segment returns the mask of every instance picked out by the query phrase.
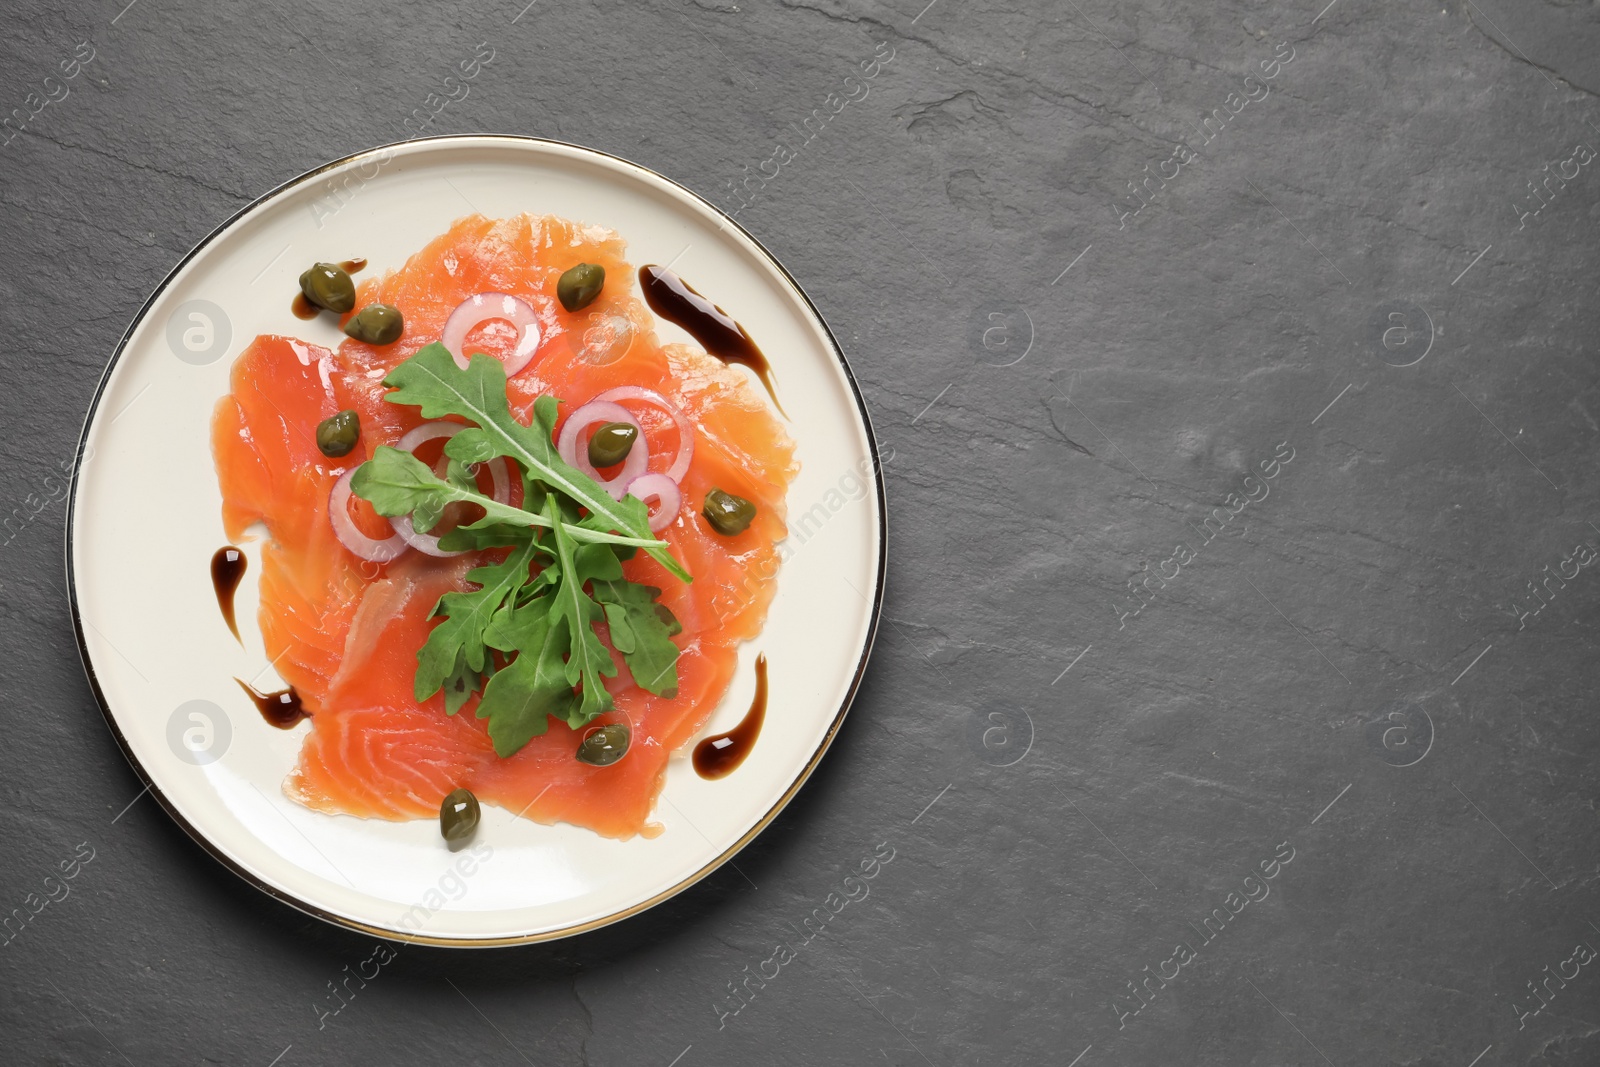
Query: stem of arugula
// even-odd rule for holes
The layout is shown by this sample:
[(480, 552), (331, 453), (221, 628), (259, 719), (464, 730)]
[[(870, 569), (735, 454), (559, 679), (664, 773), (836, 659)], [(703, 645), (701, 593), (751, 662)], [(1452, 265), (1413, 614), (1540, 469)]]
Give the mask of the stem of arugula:
[[(493, 518), (511, 525), (544, 528), (551, 528), (554, 524), (545, 516), (501, 503), (483, 494), (468, 492), (429, 473), (437, 486), (449, 494), (450, 502), (470, 503), (482, 507), (486, 513), (485, 518)], [(597, 531), (561, 522), (563, 531), (575, 540), (590, 543), (605, 543), (648, 548), (667, 548), (667, 543), (658, 539), (637, 538), (606, 532)]]

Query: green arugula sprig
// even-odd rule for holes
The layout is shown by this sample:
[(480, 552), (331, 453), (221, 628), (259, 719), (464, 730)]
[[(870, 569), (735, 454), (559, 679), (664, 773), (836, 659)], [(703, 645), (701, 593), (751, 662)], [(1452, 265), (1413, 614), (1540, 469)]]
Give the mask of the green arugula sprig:
[[(386, 517), (409, 515), (419, 533), (433, 529), (450, 503), (468, 503), (484, 509), (483, 518), (442, 534), (439, 546), (448, 551), (504, 547), (512, 550), (502, 561), (467, 572), (476, 591), (444, 593), (432, 614), (443, 617), (419, 652), (413, 692), (420, 702), (443, 690), (447, 713), (454, 714), (481, 690), (476, 716), (485, 719), (497, 754), (508, 757), (547, 729), (551, 716), (577, 730), (614, 706), (603, 681), (618, 669), (593, 627), (604, 620), (637, 685), (656, 695), (676, 695), (678, 650), (670, 640), (682, 627), (658, 598), (661, 590), (625, 580), (620, 563), (642, 549), (685, 582), (692, 577), (649, 532), (647, 507), (632, 495), (616, 502), (597, 482), (562, 460), (552, 441), (559, 401), (547, 394), (535, 401), (532, 426), (520, 425), (510, 412), (502, 363), (479, 354), (463, 370), (437, 342), (422, 349), (387, 375), (388, 402), (419, 407), (424, 418), (463, 417), (475, 423), (449, 439), (444, 479), (411, 454), (384, 445), (352, 476), (351, 489)], [(505, 456), (520, 468), (524, 495), (522, 508), (500, 503), (480, 491), (468, 467)]]

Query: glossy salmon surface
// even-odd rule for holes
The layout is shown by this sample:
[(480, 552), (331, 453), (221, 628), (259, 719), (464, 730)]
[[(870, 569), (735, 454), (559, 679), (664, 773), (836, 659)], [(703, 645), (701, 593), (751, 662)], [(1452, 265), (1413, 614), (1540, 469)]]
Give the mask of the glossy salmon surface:
[[(284, 787), (288, 796), (319, 812), (395, 820), (436, 817), (443, 796), (461, 786), (481, 800), (542, 823), (567, 822), (615, 838), (660, 832), (649, 820), (670, 758), (701, 733), (734, 676), (739, 643), (758, 636), (775, 590), (788, 486), (798, 470), (793, 444), (753, 377), (691, 347), (660, 344), (619, 237), (601, 228), (527, 215), (505, 220), (462, 218), (399, 269), (359, 284), (356, 309), (378, 301), (399, 307), (406, 324), (401, 340), (379, 348), (350, 339), (333, 352), (288, 337), (260, 336), (235, 361), (230, 392), (215, 407), (212, 435), (227, 534), (236, 543), (264, 525), (259, 619), (267, 656), (311, 712), (309, 733)], [(497, 757), (472, 701), (451, 717), (438, 694), (419, 704), (412, 695), (417, 652), (438, 620), (430, 615), (441, 593), (470, 589), (465, 572), (500, 555), (490, 551), (441, 560), (411, 550), (385, 565), (363, 561), (339, 543), (328, 520), (329, 494), (339, 476), (423, 421), (416, 409), (387, 403), (382, 380), (387, 371), (439, 336), (449, 315), (464, 299), (483, 292), (505, 292), (528, 302), (539, 314), (542, 340), (533, 361), (507, 384), (512, 410), (526, 424), (535, 399), (548, 392), (561, 400), (562, 417), (614, 386), (644, 386), (669, 398), (695, 425), (694, 458), (681, 482), (684, 504), (674, 522), (658, 534), (695, 578), (686, 584), (641, 555), (623, 564), (628, 579), (654, 586), (681, 623), (678, 692), (667, 699), (634, 686), (620, 655), (618, 676), (607, 681), (616, 707), (591, 725), (628, 722), (633, 738), (627, 756), (610, 767), (591, 767), (574, 758), (581, 734), (558, 721), (509, 758)], [(755, 502), (759, 515), (747, 530), (731, 538), (714, 533), (698, 511), (713, 486)], [(677, 453), (678, 431), (671, 418), (646, 403), (623, 401), (644, 427), (652, 471), (665, 471)], [(581, 261), (605, 267), (606, 285), (595, 303), (570, 314), (556, 300), (556, 278)], [(326, 458), (314, 443), (317, 423), (346, 408), (358, 411), (363, 431), (354, 452), (338, 459)], [(504, 358), (514, 348), (517, 331), (498, 320), (469, 333), (464, 350)], [(351, 517), (372, 538), (388, 537), (388, 523), (355, 498)], [(439, 455), (435, 443), (417, 451), (429, 463)]]

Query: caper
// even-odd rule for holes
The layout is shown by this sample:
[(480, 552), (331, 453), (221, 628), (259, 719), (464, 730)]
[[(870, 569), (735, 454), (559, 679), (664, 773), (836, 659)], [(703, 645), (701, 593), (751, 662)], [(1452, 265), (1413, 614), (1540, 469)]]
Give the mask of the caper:
[(557, 281), (557, 295), (562, 306), (570, 313), (587, 306), (597, 298), (604, 286), (605, 272), (603, 267), (595, 264), (581, 263), (564, 272)]
[(587, 734), (578, 746), (577, 759), (581, 762), (599, 767), (609, 766), (621, 760), (627, 753), (630, 741), (630, 732), (626, 723), (613, 723), (596, 729)]
[(757, 514), (755, 503), (714, 487), (706, 496), (702, 514), (716, 532), (725, 536), (734, 536), (746, 530)]
[(399, 310), (393, 306), (379, 303), (368, 305), (349, 319), (343, 327), (345, 333), (358, 340), (375, 345), (388, 345), (399, 339), (403, 330), (403, 318)]
[(360, 437), (360, 423), (358, 414), (354, 409), (342, 411), (321, 422), (317, 427), (316, 436), (317, 445), (324, 455), (335, 458), (345, 456), (353, 450)]
[(312, 304), (337, 313), (343, 313), (353, 309), (355, 301), (355, 290), (353, 280), (344, 268), (335, 263), (317, 262), (300, 276), (299, 281), (302, 293)]
[(626, 422), (612, 422), (601, 426), (590, 438), (588, 446), (588, 458), (591, 465), (597, 468), (608, 467), (623, 461), (629, 453), (638, 436), (637, 428)]
[(465, 788), (457, 788), (445, 797), (440, 806), (440, 831), (445, 840), (453, 843), (465, 841), (473, 835), (480, 821), (480, 805), (474, 794)]

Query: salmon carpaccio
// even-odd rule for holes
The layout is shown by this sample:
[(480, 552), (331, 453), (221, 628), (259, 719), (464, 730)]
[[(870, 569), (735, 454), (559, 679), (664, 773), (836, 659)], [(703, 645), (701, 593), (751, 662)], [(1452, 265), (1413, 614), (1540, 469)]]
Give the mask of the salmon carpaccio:
[[(379, 348), (348, 339), (335, 352), (288, 337), (260, 335), (232, 367), (231, 391), (215, 408), (212, 430), (227, 535), (237, 542), (254, 523), (264, 524), (259, 619), (267, 655), (310, 712), (310, 732), (284, 788), (289, 797), (317, 811), (391, 820), (436, 817), (442, 798), (458, 786), (471, 789), (482, 800), (543, 823), (568, 822), (616, 839), (660, 832), (649, 820), (669, 758), (702, 731), (734, 675), (737, 645), (758, 635), (775, 589), (788, 486), (798, 470), (793, 444), (746, 373), (688, 346), (659, 344), (617, 234), (547, 216), (461, 219), (398, 270), (359, 285), (356, 309), (378, 301), (399, 307), (406, 325), (401, 340)], [(386, 403), (382, 379), (390, 369), (439, 337), (447, 317), (462, 300), (485, 291), (512, 293), (539, 312), (542, 340), (534, 361), (508, 384), (512, 411), (527, 425), (534, 400), (547, 391), (561, 400), (562, 418), (606, 389), (630, 384), (655, 389), (677, 405), (695, 426), (694, 458), (682, 481), (683, 505), (676, 520), (659, 534), (695, 578), (686, 584), (641, 554), (623, 565), (628, 579), (661, 588), (661, 600), (680, 620), (677, 696), (656, 697), (634, 685), (622, 657), (609, 687), (616, 708), (593, 723), (628, 722), (633, 738), (628, 756), (610, 767), (591, 767), (575, 759), (579, 735), (559, 721), (509, 758), (497, 758), (474, 700), (450, 717), (439, 694), (419, 704), (412, 693), (417, 653), (436, 621), (429, 616), (441, 593), (468, 589), (464, 575), (484, 554), (438, 559), (410, 550), (386, 565), (362, 561), (336, 540), (327, 515), (330, 490), (339, 476), (423, 421), (416, 408)], [(757, 503), (758, 517), (744, 533), (726, 538), (712, 532), (697, 510), (713, 485)], [(605, 267), (606, 288), (589, 307), (567, 314), (554, 297), (559, 274), (582, 261)], [(359, 412), (362, 437), (352, 454), (335, 460), (322, 455), (314, 442), (317, 423), (346, 408)], [(669, 467), (677, 448), (677, 429), (664, 412), (629, 403), (645, 431), (652, 472)], [(505, 357), (516, 339), (509, 323), (491, 322), (470, 333), (463, 350)], [(355, 498), (352, 516), (372, 537), (388, 537), (388, 524)], [(632, 345), (605, 345), (632, 330)], [(431, 463), (438, 444), (418, 450)]]

